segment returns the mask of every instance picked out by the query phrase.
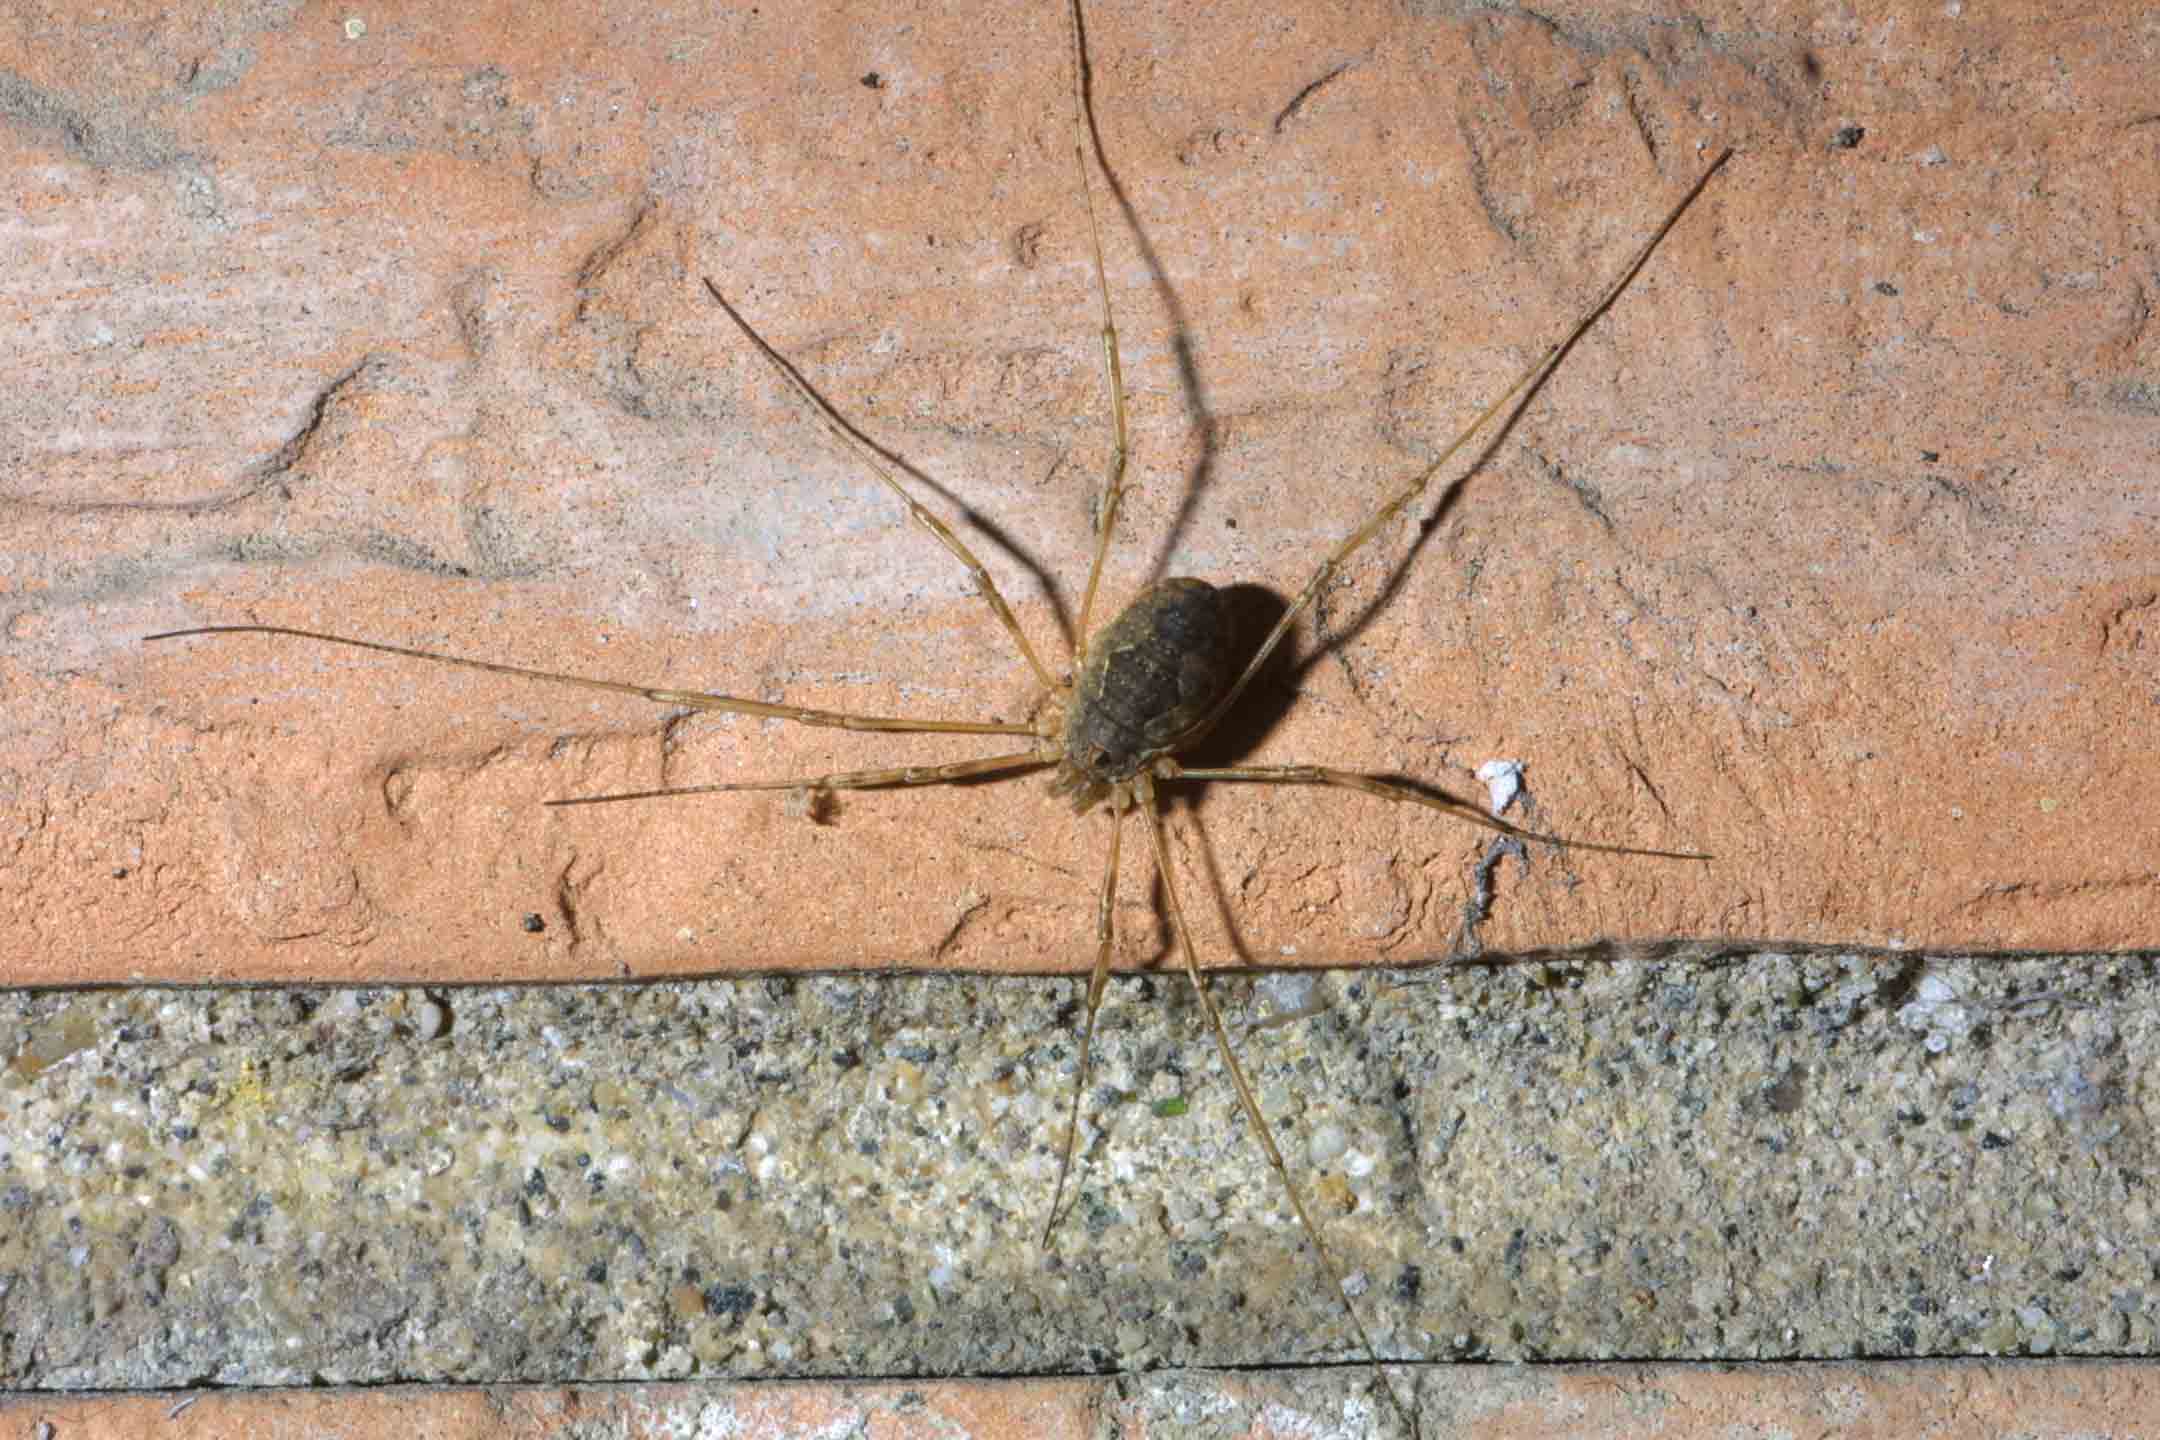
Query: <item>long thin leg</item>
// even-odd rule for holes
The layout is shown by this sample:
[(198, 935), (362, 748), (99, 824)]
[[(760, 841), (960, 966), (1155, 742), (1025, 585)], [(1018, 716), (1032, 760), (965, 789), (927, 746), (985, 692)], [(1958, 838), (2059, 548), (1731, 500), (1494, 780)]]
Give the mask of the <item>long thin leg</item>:
[(1046, 690), (1056, 691), (1059, 685), (1038, 656), (985, 566), (945, 523), (912, 496), (863, 437), (809, 383), (792, 364), (758, 334), (709, 277), (702, 281), (716, 302), (752, 344), (811, 408), (831, 434), (860, 460), (903, 503), (912, 519), (935, 537), (969, 571), (982, 597), (1013, 639), (1020, 652)]
[(1095, 521), (1096, 543), (1079, 614), (1079, 629), (1074, 639), (1077, 653), (1085, 654), (1089, 641), (1093, 609), (1124, 492), (1129, 452), (1126, 408), (1117, 335), (1113, 320), (1097, 216), (1093, 205), (1086, 157), (1087, 119), (1091, 106), (1081, 0), (1070, 0), (1070, 24), (1073, 76), (1074, 153), (1087, 217), (1102, 314), (1101, 334), (1113, 443)]
[(1247, 666), (1216, 706), (1170, 748), (1176, 748), (1206, 733), (1228, 712), (1291, 628), (1298, 616), (1309, 607), (1346, 559), (1376, 535), (1423, 492), (1432, 479), (1463, 445), (1517, 396), (1543, 377), (1620, 296), (1667, 234), (1733, 153), (1729, 148), (1718, 155), (1637, 252), (1619, 276), (1562, 339), (1526, 370), (1452, 441), (1430, 465), (1400, 489), (1326, 557), (1293, 603), (1286, 609)]
[(1080, 1043), (1079, 1062), (1057, 1180), (1047, 1217), (1042, 1243), (1047, 1249), (1059, 1218), (1062, 1199), (1076, 1145), (1081, 1107), (1090, 1073), (1092, 1040), (1114, 953), (1114, 906), (1118, 879), (1123, 815), (1114, 803), (1108, 808), (1112, 827), (1105, 878), (1098, 906), (1098, 950), (1087, 993), (1086, 1014)]
[(145, 642), (209, 634), (267, 634), (294, 637), (423, 660), (441, 664), (644, 698), (658, 703), (714, 712), (739, 714), (856, 731), (960, 733), (1028, 736), (1036, 733), (1033, 726), (1007, 722), (967, 722), (872, 716), (768, 703), (708, 693), (664, 689), (510, 665), (290, 627), (248, 624), (195, 627), (145, 636)]
[(1170, 761), (1171, 773), (1165, 777), (1181, 780), (1250, 782), (1284, 784), (1326, 785), (1355, 790), (1392, 801), (1419, 804), (1499, 833), (1574, 849), (1653, 858), (1704, 861), (1714, 858), (1708, 854), (1625, 846), (1612, 843), (1580, 840), (1528, 830), (1491, 816), (1473, 804), (1441, 792), (1429, 792), (1383, 778), (1314, 765), (1242, 766), (1187, 769)]
[(1057, 763), (1059, 751), (1040, 748), (1033, 750), (933, 766), (915, 766), (845, 772), (787, 779), (718, 783), (557, 799), (544, 802), (547, 806), (562, 807), (725, 792), (790, 790), (815, 791), (916, 787), (951, 783), (971, 778), (1024, 771)]
[(1249, 1123), (1284, 1188), (1303, 1229), (1336, 1292), (1352, 1328), (1382, 1387), (1415, 1430), (1415, 1419), (1388, 1382), (1368, 1333), (1349, 1296), (1341, 1269), (1330, 1252), (1277, 1145), (1234, 1050), (1226, 1028), (1200, 974), (1164, 840), (1162, 819), (1150, 779), (1143, 771), (1138, 786), (1148, 834), (1165, 895), (1180, 956)]

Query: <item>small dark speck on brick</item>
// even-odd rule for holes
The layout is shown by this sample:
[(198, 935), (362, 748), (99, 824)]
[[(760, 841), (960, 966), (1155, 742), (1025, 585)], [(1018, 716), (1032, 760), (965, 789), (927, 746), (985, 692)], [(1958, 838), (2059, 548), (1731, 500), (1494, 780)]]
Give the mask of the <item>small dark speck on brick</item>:
[(1856, 125), (1846, 125), (1838, 129), (1831, 139), (1830, 148), (1848, 150), (1857, 148), (1864, 138), (1866, 131), (1864, 127)]

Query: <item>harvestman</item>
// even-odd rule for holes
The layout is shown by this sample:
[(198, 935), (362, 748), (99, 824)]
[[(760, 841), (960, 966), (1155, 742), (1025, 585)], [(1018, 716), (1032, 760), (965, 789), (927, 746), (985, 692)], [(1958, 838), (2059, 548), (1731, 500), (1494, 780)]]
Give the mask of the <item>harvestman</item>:
[[(872, 445), (755, 331), (710, 278), (703, 283), (721, 310), (826, 427), (963, 566), (1043, 689), (1031, 723), (975, 722), (861, 715), (625, 683), (502, 664), (291, 627), (255, 624), (191, 627), (145, 637), (152, 641), (208, 634), (267, 634), (306, 639), (484, 671), (635, 696), (665, 705), (869, 732), (933, 732), (1028, 737), (1022, 750), (954, 763), (584, 796), (544, 802), (556, 807), (730, 791), (774, 790), (804, 792), (929, 786), (1055, 767), (1048, 789), (1080, 814), (1102, 807), (1111, 824), (1077, 1072), (1059, 1170), (1042, 1241), (1048, 1245), (1059, 1216), (1091, 1063), (1092, 1039), (1111, 966), (1123, 817), (1141, 812), (1180, 957), (1248, 1121), (1338, 1296), (1368, 1360), (1379, 1360), (1335, 1262), (1273, 1137), (1199, 970), (1165, 846), (1157, 784), (1218, 781), (1331, 786), (1430, 808), (1510, 837), (1608, 853), (1700, 861), (1707, 856), (1563, 838), (1514, 826), (1454, 797), (1383, 778), (1312, 764), (1187, 767), (1176, 760), (1220, 723), (1341, 565), (1412, 504), (1460, 449), (1519, 395), (1527, 397), (1624, 290), (1732, 152), (1718, 154), (1591, 308), (1428, 464), (1331, 551), (1240, 669), (1225, 594), (1202, 580), (1172, 577), (1147, 587), (1081, 649), (1072, 679), (1055, 677), (1034, 649), (986, 568), (948, 525), (914, 499)], [(1096, 540), (1075, 633), (1087, 638), (1126, 483), (1128, 444), (1122, 372), (1087, 164), (1092, 111), (1081, 0), (1070, 0), (1075, 144), (1102, 313), (1101, 336), (1113, 442), (1097, 513)]]

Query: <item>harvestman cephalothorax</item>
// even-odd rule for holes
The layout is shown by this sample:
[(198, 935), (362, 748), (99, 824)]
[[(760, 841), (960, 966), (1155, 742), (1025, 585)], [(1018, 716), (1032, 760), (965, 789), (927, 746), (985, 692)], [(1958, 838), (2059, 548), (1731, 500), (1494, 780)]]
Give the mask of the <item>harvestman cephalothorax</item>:
[(1125, 392), (1088, 166), (1090, 148), (1104, 164), (1095, 129), (1081, 0), (1070, 0), (1073, 140), (1097, 283), (1112, 448), (1098, 503), (1094, 548), (1078, 614), (1076, 668), (1062, 677), (1043, 661), (986, 568), (951, 527), (914, 498), (879, 452), (756, 332), (712, 279), (703, 282), (720, 310), (839, 443), (871, 471), (908, 514), (962, 564), (1041, 688), (1043, 700), (1027, 723), (873, 716), (611, 681), (491, 662), (285, 626), (254, 624), (191, 627), (145, 637), (160, 640), (211, 634), (265, 634), (354, 647), (420, 660), (639, 697), (662, 705), (860, 731), (956, 733), (1017, 737), (1022, 748), (960, 762), (573, 797), (546, 803), (568, 806), (731, 791), (772, 790), (802, 793), (929, 786), (1050, 769), (1049, 791), (1081, 814), (1101, 809), (1109, 818), (1107, 856), (1096, 921), (1096, 946), (1067, 1125), (1042, 1239), (1052, 1241), (1073, 1156), (1096, 1024), (1111, 966), (1123, 818), (1137, 811), (1153, 857), (1175, 945), (1246, 1117), (1338, 1296), (1367, 1361), (1380, 1363), (1337, 1264), (1284, 1160), (1200, 973), (1165, 845), (1158, 792), (1165, 785), (1213, 781), (1334, 787), (1428, 808), (1516, 839), (1635, 856), (1699, 862), (1705, 855), (1566, 838), (1523, 829), (1433, 789), (1317, 764), (1189, 767), (1178, 760), (1219, 724), (1346, 560), (1402, 514), (1468, 442), (1519, 399), (1523, 405), (1570, 348), (1616, 300), (1732, 152), (1718, 154), (1592, 306), (1424, 469), (1404, 483), (1328, 553), (1255, 650), (1240, 654), (1224, 593), (1202, 579), (1170, 578), (1148, 586), (1097, 632), (1091, 624), (1125, 489), (1128, 449)]

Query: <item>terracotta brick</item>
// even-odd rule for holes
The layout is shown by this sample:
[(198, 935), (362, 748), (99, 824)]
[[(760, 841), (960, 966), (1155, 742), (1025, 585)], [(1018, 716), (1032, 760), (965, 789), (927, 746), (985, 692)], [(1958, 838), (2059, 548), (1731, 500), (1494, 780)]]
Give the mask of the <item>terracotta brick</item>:
[[(832, 4), (693, 12), (305, 8), (291, 14), (125, 4), (11, 40), (6, 420), (6, 949), (14, 980), (558, 976), (893, 963), (1025, 969), (1086, 963), (1104, 837), (1022, 783), (847, 798), (821, 827), (769, 794), (547, 811), (547, 797), (983, 754), (987, 743), (807, 732), (261, 637), (141, 644), (150, 630), (248, 620), (316, 627), (555, 669), (855, 710), (1025, 717), (1037, 690), (956, 567), (832, 441), (705, 297), (707, 275), (847, 416), (919, 468), (1052, 656), (1079, 586), (1107, 433), (1056, 11), (970, 2), (880, 17)], [(1574, 835), (1713, 852), (1713, 865), (1543, 854), (1484, 924), (1493, 948), (1751, 939), (2065, 949), (2152, 941), (2154, 630), (2160, 571), (2149, 506), (2156, 372), (2148, 37), (2101, 12), (1928, 4), (1871, 24), (1802, 7), (1734, 2), (1671, 20), (1592, 6), (1458, 17), (1363, 3), (1312, 16), (1251, 5), (1091, 7), (1097, 114), (1129, 212), (1093, 179), (1131, 397), (1134, 483), (1107, 586), (1118, 597), (1165, 568), (1237, 583), (1262, 618), (1300, 587), (1318, 556), (1562, 330), (1720, 145), (1740, 154), (1465, 484), (1455, 473), (1365, 552), (1213, 753), (1408, 773), (1476, 797), (1481, 761), (1523, 760), (1536, 823)], [(1339, 795), (1215, 789), (1178, 826), (1214, 960), (1228, 907), (1245, 956), (1305, 962), (1446, 955), (1482, 837), (1430, 814)], [(1146, 865), (1125, 882), (1134, 962), (1150, 952)]]

